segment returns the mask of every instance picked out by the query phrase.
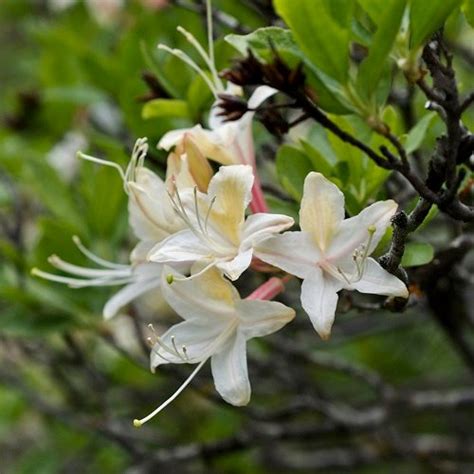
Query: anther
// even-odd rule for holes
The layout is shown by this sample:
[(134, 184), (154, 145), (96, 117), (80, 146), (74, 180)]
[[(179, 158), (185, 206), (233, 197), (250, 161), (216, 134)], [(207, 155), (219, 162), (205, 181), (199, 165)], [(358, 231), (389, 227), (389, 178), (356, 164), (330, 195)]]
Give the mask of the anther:
[(171, 285), (174, 281), (174, 276), (172, 274), (168, 274), (166, 277), (166, 279), (167, 283)]

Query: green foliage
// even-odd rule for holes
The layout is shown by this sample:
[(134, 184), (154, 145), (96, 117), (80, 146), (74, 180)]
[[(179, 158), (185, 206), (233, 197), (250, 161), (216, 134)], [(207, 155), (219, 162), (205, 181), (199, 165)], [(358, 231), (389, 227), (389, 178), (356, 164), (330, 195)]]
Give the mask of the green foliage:
[(474, 27), (474, 1), (472, 0), (464, 0), (463, 4), (462, 5), (462, 10), (467, 20), (472, 27)]
[(428, 243), (420, 242), (412, 242), (407, 245), (402, 260), (402, 265), (405, 267), (410, 267), (423, 265), (428, 263), (432, 261), (434, 256), (434, 250), (433, 246)]
[(421, 0), (410, 0), (410, 47), (413, 49), (418, 47), (430, 37), (443, 23), (452, 12), (456, 8), (460, 6), (462, 0), (435, 0), (428, 2)]
[(405, 0), (391, 0), (384, 5), (383, 13), (377, 15), (377, 29), (372, 37), (367, 58), (363, 61), (359, 71), (357, 81), (358, 89), (363, 93), (365, 97), (370, 97), (375, 90), (387, 65), (387, 59), (392, 49), (397, 36), (405, 9)]
[(422, 144), (431, 126), (437, 117), (437, 113), (429, 113), (422, 117), (418, 122), (409, 132), (406, 137), (405, 146), (407, 153), (411, 153), (419, 148)]
[(344, 2), (325, 0), (274, 0), (277, 11), (293, 31), (296, 41), (313, 64), (323, 72), (342, 84), (346, 83), (349, 70), (349, 55), (350, 23), (352, 19), (354, 2), (350, 0)]

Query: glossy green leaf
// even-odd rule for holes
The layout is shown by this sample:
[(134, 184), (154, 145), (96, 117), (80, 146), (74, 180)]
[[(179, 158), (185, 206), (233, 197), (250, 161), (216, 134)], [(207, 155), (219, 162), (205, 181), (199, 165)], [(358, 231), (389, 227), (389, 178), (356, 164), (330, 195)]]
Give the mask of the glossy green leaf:
[(413, 49), (418, 47), (428, 40), (435, 31), (442, 26), (449, 15), (461, 4), (461, 0), (410, 0), (410, 48)]
[(155, 99), (148, 102), (143, 106), (142, 113), (142, 119), (150, 119), (162, 117), (172, 117), (189, 118), (190, 113), (187, 102), (183, 100), (171, 99)]
[(464, 0), (464, 2), (462, 6), (462, 10), (469, 24), (474, 28), (474, 0)]
[(364, 92), (364, 96), (370, 96), (380, 80), (394, 43), (400, 27), (406, 4), (406, 0), (390, 0), (384, 3), (384, 10), (377, 20), (377, 29), (372, 38), (368, 56), (363, 62), (359, 71), (358, 80), (358, 89)]
[(278, 177), (282, 185), (292, 198), (298, 201), (301, 200), (303, 189), (304, 180), (308, 173), (313, 170), (310, 159), (301, 151), (289, 145), (283, 145), (279, 150), (276, 157), (276, 166)]
[(330, 176), (333, 170), (333, 166), (329, 159), (325, 156), (313, 146), (305, 140), (301, 140), (301, 144), (304, 150), (312, 165), (314, 170), (319, 172), (326, 176)]
[(359, 4), (369, 16), (373, 22), (377, 25), (381, 23), (382, 19), (385, 15), (386, 5), (385, 3), (378, 0), (357, 0)]
[(435, 112), (430, 112), (423, 117), (410, 131), (407, 136), (405, 144), (405, 148), (407, 153), (411, 153), (416, 150), (420, 147), (430, 127), (436, 119), (437, 115)]
[(296, 41), (312, 63), (323, 72), (340, 83), (345, 84), (348, 78), (349, 62), (349, 53), (350, 31), (354, 1), (348, 0), (343, 2), (327, 0), (275, 0), (274, 4), (278, 13), (290, 27)]
[(411, 242), (406, 245), (404, 254), (401, 263), (402, 266), (406, 267), (410, 267), (423, 265), (431, 262), (434, 256), (434, 250), (433, 246), (427, 243), (417, 242)]
[(277, 27), (267, 27), (263, 28), (260, 28), (246, 35), (229, 34), (224, 39), (243, 55), (246, 56), (249, 49), (262, 59), (261, 53), (269, 49), (270, 45), (274, 45), (277, 50), (290, 51), (299, 56), (301, 54), (298, 46), (294, 40), (292, 32), (290, 30)]

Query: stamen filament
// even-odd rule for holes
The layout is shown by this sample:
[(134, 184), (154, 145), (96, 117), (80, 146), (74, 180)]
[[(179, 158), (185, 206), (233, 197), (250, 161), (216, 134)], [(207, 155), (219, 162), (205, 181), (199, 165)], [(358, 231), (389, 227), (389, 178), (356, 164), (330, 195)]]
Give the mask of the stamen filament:
[(121, 166), (118, 164), (114, 162), (97, 158), (83, 153), (79, 151), (78, 153), (77, 151), (77, 157), (84, 160), (96, 163), (102, 165), (111, 167), (116, 169), (119, 173), (123, 181), (125, 182), (126, 177), (124, 172)]
[(225, 261), (225, 259), (213, 259), (213, 261), (207, 265), (201, 270), (197, 273), (189, 276), (187, 277), (180, 277), (174, 276), (173, 280), (176, 281), (186, 281), (194, 279), (200, 276), (206, 272), (208, 270), (214, 266), (220, 261)]
[(191, 374), (185, 381), (176, 391), (176, 392), (163, 403), (147, 416), (141, 419), (137, 419), (133, 420), (133, 425), (138, 428), (151, 419), (155, 416), (167, 406), (174, 401), (189, 384), (197, 374), (203, 366), (208, 359), (203, 359), (205, 360), (201, 361)]
[(351, 285), (351, 281), (350, 280), (345, 274), (343, 270), (339, 267), (337, 267), (337, 270), (340, 275), (341, 275), (348, 285)]
[(201, 76), (206, 83), (213, 94), (217, 99), (218, 93), (215, 86), (203, 70), (186, 54), (182, 51), (177, 49), (173, 49), (163, 44), (159, 44), (158, 48), (167, 52), (173, 55), (182, 61), (187, 64)]
[(97, 264), (103, 267), (113, 269), (124, 269), (129, 267), (128, 265), (113, 263), (99, 257), (86, 248), (82, 243), (78, 236), (73, 236), (72, 239), (74, 243), (83, 254), (92, 261)]
[[(194, 36), (194, 35), (180, 26), (176, 28), (197, 51), (203, 59), (208, 67), (210, 71), (215, 84), (216, 89), (223, 89), (222, 83), (217, 73), (214, 63), (214, 59), (209, 56), (208, 54)], [(213, 54), (213, 50), (212, 43), (210, 43), (211, 46), (210, 51)]]
[(206, 231), (207, 233), (208, 223), (211, 211), (213, 206), (216, 201), (216, 196), (214, 196), (211, 200), (211, 201), (206, 214), (204, 224), (204, 228)]
[(106, 278), (115, 277), (125, 277), (130, 276), (131, 271), (130, 267), (127, 267), (119, 269), (101, 269), (87, 268), (68, 263), (63, 260), (56, 255), (51, 255), (48, 259), (49, 263), (59, 269), (68, 273), (88, 278), (93, 277), (102, 277)]
[(203, 234), (203, 235), (207, 236), (207, 233), (204, 228), (202, 224), (199, 208), (198, 200), (197, 195), (197, 187), (195, 186), (193, 190), (194, 195), (194, 199), (195, 211), (197, 221), (199, 228)]
[(113, 278), (109, 278), (83, 279), (66, 277), (42, 271), (36, 268), (31, 269), (31, 274), (48, 280), (61, 283), (66, 284), (72, 288), (81, 288), (91, 286), (116, 286), (130, 283), (134, 281), (133, 277), (112, 279)]

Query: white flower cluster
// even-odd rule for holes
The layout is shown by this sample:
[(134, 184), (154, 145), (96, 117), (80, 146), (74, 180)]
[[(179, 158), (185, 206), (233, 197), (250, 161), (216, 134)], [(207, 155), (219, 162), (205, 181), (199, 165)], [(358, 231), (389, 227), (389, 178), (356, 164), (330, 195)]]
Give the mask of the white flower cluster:
[[(344, 289), (377, 294), (407, 297), (407, 289), (401, 281), (386, 271), (370, 256), (384, 234), (397, 207), (392, 200), (374, 203), (356, 216), (345, 220), (343, 193), (320, 173), (312, 172), (306, 177), (300, 212), (299, 231), (288, 231), (294, 224), (292, 217), (268, 212), (256, 172), (252, 127), (253, 112), (248, 112), (237, 121), (226, 123), (219, 120), (214, 105), (209, 116), (211, 128), (207, 130), (198, 125), (190, 129), (168, 132), (159, 143), (159, 147), (170, 150), (165, 181), (143, 165), (148, 146), (145, 138), (137, 140), (130, 163), (125, 171), (113, 163), (82, 154), (82, 158), (117, 168), (123, 179), (125, 191), (128, 195), (129, 223), (139, 241), (131, 253), (129, 266), (108, 262), (93, 254), (76, 238), (78, 248), (101, 268), (85, 268), (68, 263), (55, 256), (50, 256), (50, 263), (71, 276), (61, 276), (34, 269), (36, 275), (76, 287), (108, 285), (126, 285), (105, 304), (104, 317), (109, 318), (134, 299), (149, 291), (161, 291), (166, 300), (183, 320), (161, 335), (152, 334), (151, 370), (163, 364), (197, 364), (196, 368), (175, 394), (148, 416), (134, 422), (137, 427), (149, 420), (180, 394), (209, 358), (216, 389), (226, 401), (234, 405), (244, 405), (249, 402), (251, 390), (247, 371), (246, 340), (274, 333), (292, 320), (296, 312), (280, 303), (269, 301), (283, 289), (282, 279), (273, 277), (243, 300), (232, 283), (250, 267), (257, 271), (266, 262), (268, 269), (281, 270), (302, 279), (301, 304), (321, 338), (329, 337), (335, 314), (339, 290)], [(209, 55), (197, 46), (211, 71), (210, 87), (216, 94), (224, 89), (213, 64), (212, 41)], [(257, 89), (249, 101), (254, 109), (276, 91), (265, 86)], [(222, 165), (214, 175), (208, 158)], [(183, 52), (168, 50), (189, 63)], [(225, 89), (235, 91), (235, 87), (230, 85)], [(246, 215), (249, 205), (253, 213)]]

